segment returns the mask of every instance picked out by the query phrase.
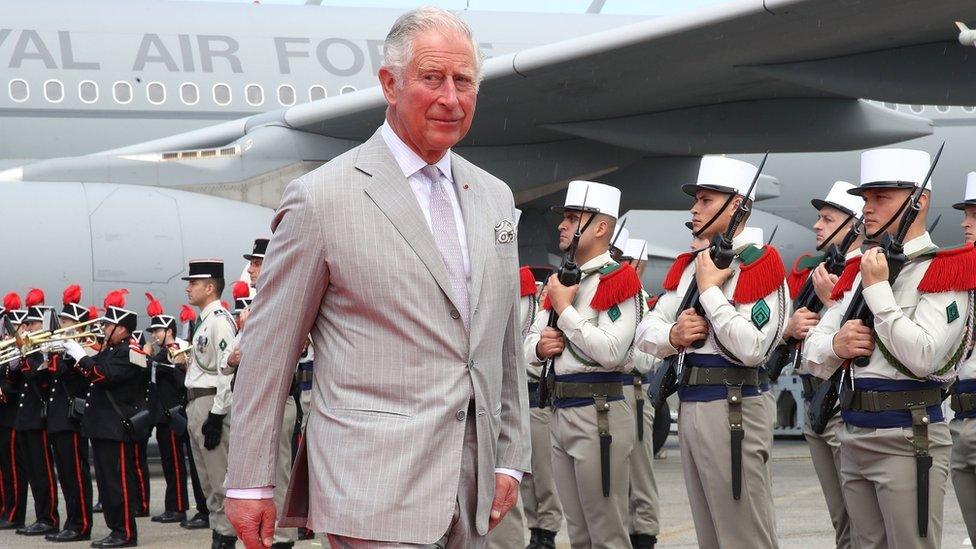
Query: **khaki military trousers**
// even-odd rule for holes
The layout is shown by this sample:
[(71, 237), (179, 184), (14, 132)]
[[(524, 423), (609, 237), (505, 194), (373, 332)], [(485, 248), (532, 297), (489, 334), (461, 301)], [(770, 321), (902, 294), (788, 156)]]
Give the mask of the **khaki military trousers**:
[(967, 529), (970, 540), (976, 543), (976, 417), (967, 419), (954, 419), (948, 424), (952, 436), (951, 469), (952, 481)]
[[(629, 532), (633, 534), (639, 534), (655, 536), (659, 534), (659, 515), (658, 492), (653, 470), (653, 428), (655, 411), (648, 401), (642, 385), (641, 390), (644, 398), (643, 417), (636, 420), (643, 421), (643, 441), (637, 440), (636, 423), (634, 435), (634, 449), (631, 455), (630, 465)], [(635, 385), (624, 386), (624, 395), (636, 414), (637, 410)]]
[(591, 405), (568, 408), (558, 408), (554, 411), (552, 421), (553, 470), (557, 489), (567, 524), (572, 549), (606, 548), (615, 549), (630, 547), (627, 524), (629, 498), (630, 460), (635, 438), (634, 412), (626, 400), (610, 402), (609, 423), (612, 440), (610, 451), (610, 497), (603, 497), (599, 438), (596, 407)]
[(748, 549), (777, 547), (768, 464), (771, 456), (772, 426), (768, 409), (768, 397), (761, 395), (743, 398), (742, 411), (744, 435), (742, 446), (742, 487), (740, 500), (733, 500), (731, 465), (731, 438), (728, 420), (728, 406), (726, 400), (706, 402), (680, 402), (678, 428), (683, 471), (699, 545), (703, 548), (739, 548)]
[(214, 395), (197, 398), (189, 402), (186, 407), (189, 437), (194, 460), (201, 485), (206, 495), (211, 529), (222, 535), (229, 536), (238, 536), (224, 514), (224, 503), (226, 492), (224, 485), (227, 469), (227, 459), (231, 413), (224, 417), (220, 444), (212, 450), (207, 450), (204, 446), (204, 437), (201, 430), (212, 408)]
[[(292, 466), (291, 452), (292, 444), (292, 439), (297, 418), (297, 406), (293, 397), (289, 396), (285, 402), (281, 431), (279, 435), (279, 442), (276, 475), (276, 481), (273, 496), (278, 518), (283, 516), (282, 507), (289, 482)], [(274, 543), (294, 543), (297, 539), (297, 528), (275, 528)]]
[(917, 525), (916, 468), (912, 445), (912, 428), (865, 428), (845, 424), (836, 431), (841, 447), (841, 472), (844, 495), (852, 525), (852, 533), (862, 549), (941, 548), (943, 509), (951, 441), (948, 426), (943, 422), (929, 425), (930, 453), (934, 459), (929, 474), (929, 516), (928, 537), (919, 537)]
[(841, 479), (840, 444), (836, 435), (836, 430), (843, 427), (843, 421), (839, 414), (829, 421), (823, 434), (817, 434), (812, 431), (808, 418), (804, 421), (803, 432), (804, 436), (807, 441), (813, 464), (821, 486), (835, 534), (835, 544), (838, 549), (847, 549), (858, 546), (852, 543), (851, 526), (846, 504), (844, 499)]
[(555, 532), (560, 529), (564, 517), (556, 490), (555, 480), (553, 475), (551, 425), (553, 410), (548, 407), (544, 408), (532, 407), (530, 411), (530, 422), (532, 453), (531, 460), (532, 474), (524, 477), (520, 487), (520, 491), (527, 528), (537, 528)]

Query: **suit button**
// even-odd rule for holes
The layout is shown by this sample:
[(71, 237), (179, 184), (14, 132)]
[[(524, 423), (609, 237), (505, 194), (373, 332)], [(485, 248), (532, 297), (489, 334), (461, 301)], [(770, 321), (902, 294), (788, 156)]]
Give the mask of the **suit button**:
[(451, 317), (456, 320), (460, 318), (460, 312), (453, 308), (450, 314)]
[(461, 410), (456, 413), (456, 418), (460, 423), (460, 421), (464, 421), (466, 416), (466, 412), (462, 410)]
[(473, 368), (475, 364), (475, 361), (473, 360), (469, 360), (467, 363), (467, 368)]

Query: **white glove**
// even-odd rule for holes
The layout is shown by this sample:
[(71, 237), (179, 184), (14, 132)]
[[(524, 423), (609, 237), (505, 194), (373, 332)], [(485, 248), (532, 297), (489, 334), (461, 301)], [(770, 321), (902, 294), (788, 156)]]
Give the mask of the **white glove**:
[(73, 340), (67, 340), (63, 342), (63, 348), (65, 352), (77, 362), (86, 356), (86, 354), (84, 350), (80, 344)]

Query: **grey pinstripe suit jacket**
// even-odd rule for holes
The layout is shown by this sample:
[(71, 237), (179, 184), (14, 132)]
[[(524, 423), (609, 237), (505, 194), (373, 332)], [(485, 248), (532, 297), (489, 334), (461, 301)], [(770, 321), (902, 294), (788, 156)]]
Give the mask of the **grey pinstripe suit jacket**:
[(304, 455), (296, 462), (283, 517), (289, 525), (306, 524), (316, 531), (366, 539), (432, 544), (448, 530), (455, 509), (465, 423), (457, 418), (474, 396), (478, 442), (477, 528), (485, 533), (494, 489), (495, 467), (529, 471), (528, 403), (519, 329), (517, 242), (500, 242), (498, 225), (516, 220), (512, 193), (504, 183), (456, 155), (452, 155), (452, 169), (463, 213), (471, 263), (470, 303), (472, 314), (470, 333), (457, 315), (447, 271), (412, 190), (377, 131), (367, 142), (289, 184), (272, 224), (273, 233), (251, 313), (243, 334), (243, 360), (235, 386), (233, 420), (226, 486), (232, 489), (273, 485), (282, 410), (305, 333), (312, 333), (315, 357), (313, 394)]

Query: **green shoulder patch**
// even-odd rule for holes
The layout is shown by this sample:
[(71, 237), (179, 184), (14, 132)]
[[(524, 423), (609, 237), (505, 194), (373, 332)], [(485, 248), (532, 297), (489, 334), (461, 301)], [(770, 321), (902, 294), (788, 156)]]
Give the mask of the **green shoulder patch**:
[(947, 319), (947, 323), (951, 324), (954, 321), (959, 318), (959, 314), (958, 307), (956, 301), (954, 301), (946, 307)]
[(618, 306), (615, 305), (609, 309), (607, 313), (612, 322), (614, 322), (621, 317), (621, 312)]
[(816, 255), (810, 255), (804, 256), (797, 261), (797, 266), (800, 270), (804, 270), (816, 268), (820, 263), (822, 263), (825, 257), (825, 254), (820, 254)]
[(759, 259), (763, 254), (763, 249), (753, 245), (749, 245), (742, 250), (738, 255), (740, 260), (745, 264), (749, 264)]
[(753, 323), (758, 329), (762, 329), (770, 320), (770, 309), (763, 298), (761, 299), (754, 304), (751, 313), (751, 319)]
[(615, 271), (620, 267), (620, 264), (611, 261), (599, 269), (598, 272), (601, 275), (606, 275)]

